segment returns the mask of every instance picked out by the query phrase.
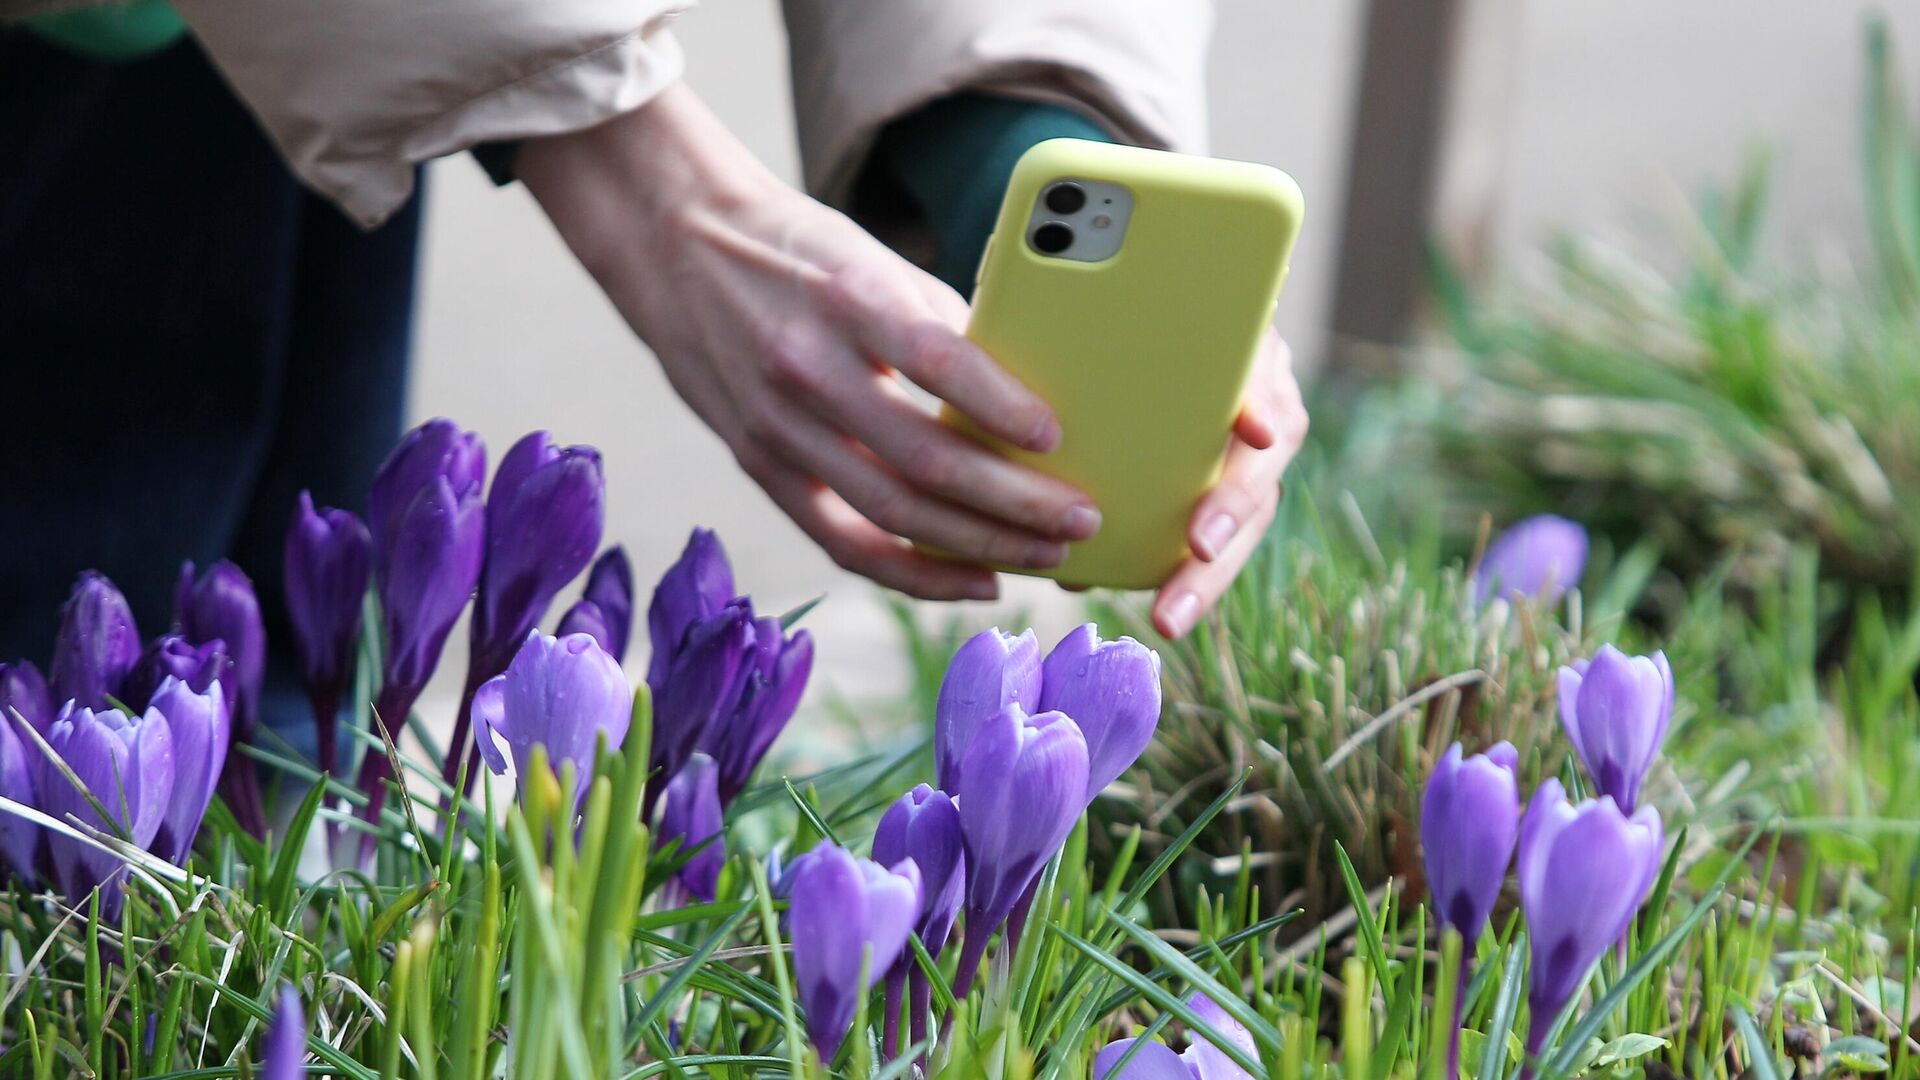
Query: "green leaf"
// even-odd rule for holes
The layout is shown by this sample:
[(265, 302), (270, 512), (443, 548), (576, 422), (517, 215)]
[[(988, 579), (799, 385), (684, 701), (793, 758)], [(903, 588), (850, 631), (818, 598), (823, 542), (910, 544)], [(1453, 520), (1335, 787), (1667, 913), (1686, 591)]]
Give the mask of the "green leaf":
[(1591, 1061), (1590, 1067), (1598, 1069), (1635, 1059), (1670, 1045), (1667, 1039), (1644, 1033), (1628, 1033), (1605, 1043)]

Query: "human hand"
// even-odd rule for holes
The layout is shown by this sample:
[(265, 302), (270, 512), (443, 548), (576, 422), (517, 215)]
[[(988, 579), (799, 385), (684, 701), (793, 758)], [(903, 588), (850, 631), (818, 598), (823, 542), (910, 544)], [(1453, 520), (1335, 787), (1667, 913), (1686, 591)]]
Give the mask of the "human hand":
[(1308, 427), (1308, 417), (1292, 370), (1290, 349), (1274, 330), (1269, 330), (1263, 341), (1234, 430), (1221, 481), (1198, 504), (1189, 522), (1188, 539), (1193, 553), (1158, 591), (1152, 610), (1155, 629), (1168, 638), (1181, 638), (1216, 604), (1252, 554), (1274, 516), (1281, 493), (1280, 478), (1300, 448)]
[[(591, 130), (528, 142), (517, 159), (517, 170), (577, 255), (661, 362), (676, 390), (726, 443), (745, 472), (842, 567), (918, 597), (991, 599), (998, 593), (994, 574), (975, 562), (1044, 569), (1064, 560), (1067, 543), (1092, 536), (1101, 521), (1088, 496), (1064, 482), (1014, 464), (947, 428), (910, 396), (902, 377), (945, 401), (999, 438), (1041, 453), (1058, 445), (1061, 430), (1050, 408), (963, 336), (967, 305), (952, 289), (902, 259), (846, 218), (770, 175), (684, 86), (675, 86), (641, 109)], [(911, 540), (953, 553), (961, 562), (924, 555)]]

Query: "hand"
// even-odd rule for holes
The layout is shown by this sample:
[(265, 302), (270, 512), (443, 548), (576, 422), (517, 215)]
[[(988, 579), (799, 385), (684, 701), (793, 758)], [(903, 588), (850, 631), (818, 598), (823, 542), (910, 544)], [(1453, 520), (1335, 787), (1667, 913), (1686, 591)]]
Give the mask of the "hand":
[[(1089, 538), (1099, 528), (1099, 512), (1081, 490), (999, 457), (947, 428), (910, 396), (902, 375), (1006, 441), (1043, 453), (1058, 444), (1061, 430), (1050, 408), (962, 335), (967, 308), (958, 294), (890, 251), (851, 221), (772, 177), (684, 86), (674, 86), (646, 106), (595, 129), (528, 142), (516, 169), (572, 248), (642, 339), (655, 351), (677, 391), (727, 444), (746, 473), (842, 567), (923, 599), (994, 598), (998, 581), (980, 562), (1044, 569), (1064, 560), (1067, 542)], [(922, 554), (910, 540), (953, 553), (958, 562)]]
[(1280, 479), (1305, 437), (1309, 420), (1292, 370), (1290, 350), (1276, 332), (1270, 330), (1264, 338), (1234, 430), (1221, 482), (1200, 501), (1189, 523), (1188, 540), (1193, 554), (1160, 589), (1151, 612), (1156, 629), (1171, 640), (1182, 637), (1217, 603), (1254, 551), (1273, 518), (1281, 494)]

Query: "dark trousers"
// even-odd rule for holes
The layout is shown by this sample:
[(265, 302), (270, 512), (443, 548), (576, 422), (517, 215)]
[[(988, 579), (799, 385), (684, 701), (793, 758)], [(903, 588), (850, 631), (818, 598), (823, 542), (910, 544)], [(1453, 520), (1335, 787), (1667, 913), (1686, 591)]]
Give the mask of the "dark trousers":
[(361, 509), (372, 472), (399, 435), (410, 337), (419, 213), (417, 199), (385, 226), (367, 233), (296, 182), (254, 121), (190, 39), (131, 63), (95, 63), (15, 29), (0, 31), (0, 660), (23, 657), (47, 664), (61, 603), (78, 571), (98, 568), (123, 588), (146, 638), (167, 630), (180, 561), (231, 558), (254, 578), (266, 616), (272, 661), (264, 710), (269, 724), (304, 723), (305, 708), (295, 688), (281, 583), (283, 534), (299, 490), (311, 488), (317, 503)]

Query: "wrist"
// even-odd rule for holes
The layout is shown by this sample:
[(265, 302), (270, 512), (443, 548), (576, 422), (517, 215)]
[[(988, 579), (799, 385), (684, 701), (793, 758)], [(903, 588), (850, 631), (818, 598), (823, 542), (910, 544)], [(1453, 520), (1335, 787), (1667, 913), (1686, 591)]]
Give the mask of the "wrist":
[(642, 107), (591, 128), (526, 141), (515, 169), (584, 265), (606, 284), (603, 274), (612, 271), (614, 260), (631, 260), (637, 249), (651, 255), (664, 255), (700, 221), (748, 212), (785, 188), (684, 84), (674, 83)]

